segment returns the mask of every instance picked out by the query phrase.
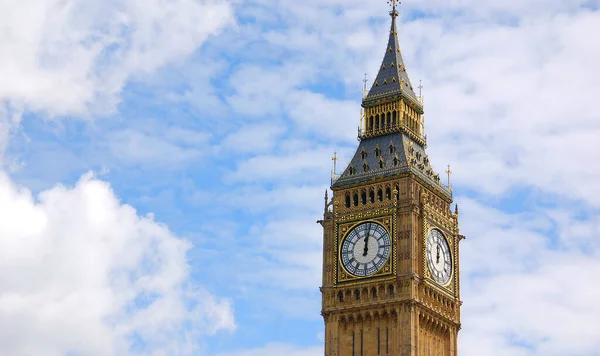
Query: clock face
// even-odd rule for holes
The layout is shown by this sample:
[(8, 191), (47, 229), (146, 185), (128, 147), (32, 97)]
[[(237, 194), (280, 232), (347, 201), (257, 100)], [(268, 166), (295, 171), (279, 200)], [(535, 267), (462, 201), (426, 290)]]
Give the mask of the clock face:
[(390, 237), (386, 229), (378, 223), (371, 222), (367, 222), (354, 227), (348, 234), (344, 240), (341, 247), (341, 261), (345, 269), (351, 274), (358, 277), (365, 277), (370, 276), (378, 272), (383, 266), (389, 258), (391, 249), (391, 242)]
[(452, 274), (452, 263), (450, 249), (446, 239), (442, 233), (438, 229), (434, 229), (429, 232), (427, 239), (426, 248), (427, 261), (428, 266), (434, 280), (438, 283), (444, 285), (449, 282)]

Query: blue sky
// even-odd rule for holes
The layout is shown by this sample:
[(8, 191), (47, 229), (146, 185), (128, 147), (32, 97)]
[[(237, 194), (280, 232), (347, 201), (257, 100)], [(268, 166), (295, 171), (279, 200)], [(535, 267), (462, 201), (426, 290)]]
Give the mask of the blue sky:
[[(338, 151), (343, 166), (354, 153), (364, 72), (372, 81), (384, 53), (389, 23), (386, 1), (332, 0), (279, 1), (129, 0), (96, 2), (85, 0), (9, 0), (0, 4), (0, 266), (0, 355), (183, 355), (238, 356), (268, 355), (321, 356), (323, 324), (320, 314), (321, 230), (316, 223), (323, 211), (323, 195), (329, 184), (332, 153)], [(600, 355), (600, 288), (596, 281), (600, 271), (600, 111), (597, 106), (600, 54), (598, 1), (512, 0), (501, 2), (466, 0), (432, 0), (401, 5), (400, 43), (412, 83), (423, 81), (429, 156), (440, 174), (452, 163), (454, 192), (461, 211), (461, 232), (467, 236), (461, 251), (463, 323), (459, 344), (461, 355)]]

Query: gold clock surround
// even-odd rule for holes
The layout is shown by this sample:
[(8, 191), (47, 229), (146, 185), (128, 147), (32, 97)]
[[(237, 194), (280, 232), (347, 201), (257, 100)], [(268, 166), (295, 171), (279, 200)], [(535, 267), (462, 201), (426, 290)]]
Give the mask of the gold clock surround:
[(431, 223), (432, 222), (425, 221), (425, 228), (423, 229), (424, 233), (422, 239), (423, 246), (426, 246), (428, 237), (430, 232), (434, 230), (438, 230), (441, 233), (448, 244), (451, 252), (450, 253), (452, 268), (452, 272), (449, 281), (444, 284), (439, 283), (433, 279), (427, 261), (426, 248), (422, 248), (423, 254), (423, 269), (425, 278), (434, 286), (441, 287), (444, 292), (454, 292), (454, 287), (453, 289), (455, 270), (456, 272), (455, 263), (455, 257), (454, 246), (455, 244), (452, 238), (451, 239), (448, 232)]
[[(370, 279), (391, 277), (395, 274), (394, 263), (393, 263), (395, 255), (395, 241), (393, 228), (394, 224), (393, 225), (394, 216), (384, 216), (384, 217), (365, 219), (367, 220), (358, 220), (337, 224), (336, 243), (337, 257), (335, 261), (336, 275), (336, 279), (337, 283), (348, 283), (350, 284), (358, 282), (362, 280)], [(379, 271), (372, 275), (364, 277), (359, 276), (355, 276), (351, 273), (347, 271), (341, 262), (341, 247), (348, 234), (356, 227), (361, 224), (370, 222), (376, 223), (382, 226), (387, 232), (390, 238), (391, 245), (390, 248), (390, 255), (385, 263)]]

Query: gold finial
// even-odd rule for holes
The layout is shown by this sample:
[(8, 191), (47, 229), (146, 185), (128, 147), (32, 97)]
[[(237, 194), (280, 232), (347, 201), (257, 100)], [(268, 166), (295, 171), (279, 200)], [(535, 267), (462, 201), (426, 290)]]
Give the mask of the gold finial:
[(365, 109), (361, 108), (360, 118), (359, 135), (359, 136), (362, 135), (363, 130), (365, 130), (364, 126), (363, 125), (363, 121), (367, 121), (363, 119), (365, 118), (364, 110)]
[(396, 8), (398, 4), (401, 4), (401, 1), (397, 0), (389, 0), (387, 1), (390, 6), (392, 6), (392, 12), (394, 13), (396, 12)]
[(363, 90), (363, 99), (366, 98), (367, 94), (367, 84), (368, 82), (367, 75), (365, 72), (365, 77), (363, 81), (364, 85)]
[(446, 172), (447, 176), (448, 189), (452, 191), (451, 184), (450, 178), (452, 173), (450, 164), (448, 164)]
[(337, 162), (338, 158), (337, 155), (337, 151), (335, 151), (332, 160), (334, 163), (333, 169), (331, 173), (331, 179), (332, 185), (339, 177), (336, 172), (337, 170)]
[(332, 160), (334, 163), (333, 173), (335, 176), (337, 169), (337, 162), (338, 158), (337, 155), (337, 151), (334, 151), (334, 157), (333, 155)]

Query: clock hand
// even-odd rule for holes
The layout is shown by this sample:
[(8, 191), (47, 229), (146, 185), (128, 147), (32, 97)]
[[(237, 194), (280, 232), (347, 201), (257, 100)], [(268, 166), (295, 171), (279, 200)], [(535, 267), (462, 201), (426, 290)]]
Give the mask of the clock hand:
[(366, 256), (367, 256), (368, 252), (368, 243), (369, 235), (367, 234), (365, 238), (365, 245), (363, 253), (363, 257)]
[(439, 263), (440, 255), (440, 249), (439, 245), (435, 246), (437, 247), (436, 264)]

